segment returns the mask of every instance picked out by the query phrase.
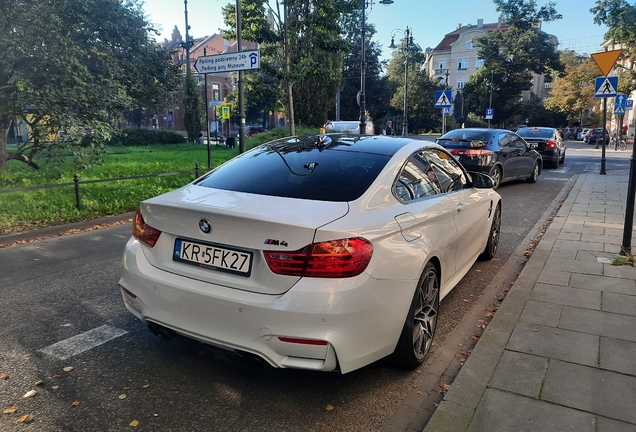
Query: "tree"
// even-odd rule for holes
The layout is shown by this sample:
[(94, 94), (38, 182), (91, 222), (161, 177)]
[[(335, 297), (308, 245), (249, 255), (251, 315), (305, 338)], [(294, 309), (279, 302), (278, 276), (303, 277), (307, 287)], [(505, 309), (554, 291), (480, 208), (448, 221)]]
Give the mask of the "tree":
[(594, 99), (594, 83), (595, 79), (599, 74), (599, 70), (592, 60), (588, 58), (584, 59), (578, 59), (575, 53), (566, 51), (561, 53), (561, 60), (565, 67), (564, 72), (561, 76), (557, 76), (551, 86), (551, 95), (545, 102), (546, 108), (568, 115), (572, 118), (582, 121), (582, 116), (585, 109), (591, 105)]
[[(506, 31), (494, 31), (474, 40), (480, 47), (479, 58), (484, 60), (485, 64), (480, 76), (472, 75), (471, 80), (473, 84), (464, 90), (468, 99), (476, 100), (474, 96), (468, 97), (469, 90), (481, 89), (483, 99), (484, 81), (498, 87), (499, 93), (506, 96), (510, 101), (494, 112), (503, 116), (499, 118), (503, 124), (519, 112), (521, 93), (531, 89), (532, 73), (545, 74), (563, 70), (556, 48), (555, 40), (549, 35), (536, 28), (536, 23), (543, 21), (547, 22), (563, 18), (556, 11), (554, 2), (538, 8), (535, 0), (493, 0), (507, 27)], [(496, 108), (494, 99), (492, 108)]]
[[(424, 67), (425, 56), (420, 46), (411, 42), (409, 46), (408, 57), (408, 82), (407, 105), (408, 124), (410, 132), (419, 132), (437, 129), (441, 126), (442, 119), (441, 110), (434, 108), (435, 91), (444, 88), (428, 76)], [(394, 51), (387, 69), (387, 79), (392, 83), (395, 90), (391, 99), (391, 105), (395, 112), (402, 113), (404, 104), (405, 63), (404, 40), (397, 44), (401, 48)]]
[[(348, 43), (347, 53), (344, 57), (342, 81), (340, 88), (340, 111), (341, 119), (352, 120), (358, 120), (360, 115), (360, 108), (357, 96), (361, 89), (361, 28), (362, 12), (359, 8), (344, 17), (344, 27), (346, 31), (343, 37)], [(366, 65), (365, 74), (365, 84), (366, 108), (372, 118), (377, 118), (391, 109), (390, 100), (396, 88), (396, 84), (388, 80), (382, 73), (387, 62), (380, 62), (381, 48), (379, 42), (372, 40), (376, 32), (374, 24), (366, 23), (365, 28), (366, 32), (365, 43), (365, 61)], [(335, 119), (335, 109), (331, 109), (331, 119)]]
[[(241, 10), (247, 12), (242, 15), (243, 38), (260, 43), (262, 74), (276, 79), (285, 95), (287, 116), (290, 127), (290, 133), (294, 136), (296, 118), (294, 93), (298, 91), (297, 98), (300, 102), (301, 111), (297, 117), (308, 125), (318, 125), (325, 122), (328, 108), (335, 103), (335, 89), (340, 80), (342, 65), (341, 58), (347, 46), (340, 36), (343, 32), (342, 23), (343, 14), (350, 12), (354, 6), (352, 0), (241, 0)], [(236, 24), (235, 9), (229, 4), (223, 10), (226, 25), (232, 29)], [(235, 30), (227, 30), (223, 33), (229, 38), (235, 38)]]
[(201, 97), (199, 85), (194, 75), (188, 70), (184, 78), (184, 125), (188, 136), (188, 140), (193, 142), (197, 139), (200, 132), (204, 121), (204, 103)]
[[(0, 5), (0, 135), (0, 171), (4, 170), (7, 160), (18, 160), (38, 169), (36, 157), (41, 150), (52, 151), (62, 145), (67, 145), (81, 158), (98, 155), (112, 133), (115, 120), (129, 110), (138, 109), (147, 113), (155, 112), (167, 105), (168, 91), (177, 87), (177, 69), (172, 66), (168, 53), (157, 46), (151, 35), (153, 30), (146, 20), (138, 1), (104, 0), (85, 1), (79, 0), (46, 1), (42, 0), (5, 0)], [(16, 118), (29, 124), (29, 138), (14, 150), (7, 150), (7, 138), (9, 129)], [(57, 139), (59, 130), (66, 131), (64, 143)]]

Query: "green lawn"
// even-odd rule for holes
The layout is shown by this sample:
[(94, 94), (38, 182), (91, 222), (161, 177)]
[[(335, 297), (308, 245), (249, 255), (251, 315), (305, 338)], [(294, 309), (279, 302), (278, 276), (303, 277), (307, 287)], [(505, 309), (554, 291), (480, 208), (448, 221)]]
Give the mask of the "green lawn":
[[(119, 214), (137, 209), (140, 201), (177, 188), (193, 180), (196, 176), (193, 172), (185, 174), (139, 179), (87, 184), (80, 184), (81, 210), (77, 210), (74, 185), (68, 186), (7, 193), (0, 193), (0, 235), (90, 219), (103, 216)], [(207, 145), (181, 144), (134, 147), (110, 146), (102, 163), (79, 172), (74, 172), (72, 161), (68, 161), (61, 175), (41, 161), (41, 169), (36, 170), (19, 161), (8, 161), (7, 167), (0, 175), (0, 191), (10, 189), (49, 184), (72, 183), (74, 174), (78, 174), (81, 181), (114, 178), (192, 170), (199, 164), (200, 175), (207, 171)], [(212, 168), (217, 166), (239, 154), (238, 145), (233, 150), (211, 144)], [(284, 132), (278, 129), (246, 139), (248, 149), (281, 136)], [(299, 133), (316, 133), (313, 129), (302, 129)]]

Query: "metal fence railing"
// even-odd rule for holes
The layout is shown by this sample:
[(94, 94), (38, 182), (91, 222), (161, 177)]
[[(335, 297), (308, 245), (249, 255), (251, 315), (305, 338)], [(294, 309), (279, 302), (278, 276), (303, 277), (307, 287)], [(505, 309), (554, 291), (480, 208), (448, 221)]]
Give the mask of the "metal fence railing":
[(190, 173), (195, 173), (195, 179), (199, 177), (201, 170), (198, 163), (197, 163), (194, 170), (190, 170), (151, 174), (102, 179), (80, 181), (79, 174), (74, 174), (74, 178), (73, 182), (69, 182), (43, 185), (17, 188), (7, 189), (0, 189), (0, 194), (29, 191), (41, 189), (48, 189), (62, 187), (75, 186), (76, 209), (81, 210), (82, 208), (81, 204), (80, 185), (83, 184), (102, 183), (116, 181), (168, 176), (185, 174)]

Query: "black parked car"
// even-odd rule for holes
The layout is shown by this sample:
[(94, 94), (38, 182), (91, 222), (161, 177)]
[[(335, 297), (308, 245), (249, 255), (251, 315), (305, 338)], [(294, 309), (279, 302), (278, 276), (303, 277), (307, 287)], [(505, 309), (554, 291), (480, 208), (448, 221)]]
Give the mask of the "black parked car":
[[(603, 133), (601, 128), (596, 128), (594, 129), (590, 129), (587, 134), (585, 138), (585, 142), (588, 144), (595, 144), (598, 138), (599, 145), (603, 140)], [(606, 142), (609, 142), (609, 133), (606, 128), (605, 130)]]
[(503, 182), (518, 179), (524, 179), (532, 183), (536, 182), (542, 169), (542, 157), (535, 149), (515, 133), (508, 130), (472, 128), (473, 129), (455, 129), (438, 138), (436, 142), (449, 150), (467, 170), (486, 173), (492, 177), (495, 189)]
[(535, 149), (541, 154), (543, 162), (545, 166), (550, 165), (555, 168), (560, 164), (564, 163), (566, 148), (565, 144), (558, 130), (550, 127), (529, 127), (517, 131), (518, 135), (526, 140), (527, 143), (536, 145)]

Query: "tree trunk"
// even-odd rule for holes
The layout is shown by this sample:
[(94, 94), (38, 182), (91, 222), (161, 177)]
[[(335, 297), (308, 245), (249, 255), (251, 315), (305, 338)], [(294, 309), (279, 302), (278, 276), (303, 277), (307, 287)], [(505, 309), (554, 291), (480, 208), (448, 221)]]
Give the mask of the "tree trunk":
[(7, 143), (8, 135), (12, 122), (12, 116), (5, 113), (0, 115), (0, 172), (4, 171), (8, 159), (7, 150)]

